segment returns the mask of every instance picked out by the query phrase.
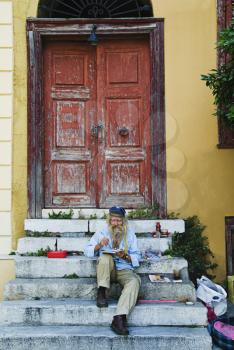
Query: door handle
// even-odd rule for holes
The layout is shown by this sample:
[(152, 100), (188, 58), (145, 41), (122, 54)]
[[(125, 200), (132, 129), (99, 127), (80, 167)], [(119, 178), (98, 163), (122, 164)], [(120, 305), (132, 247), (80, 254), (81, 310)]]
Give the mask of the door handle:
[(97, 126), (93, 125), (91, 128), (91, 133), (92, 137), (98, 138), (98, 130)]
[(100, 124), (94, 125), (91, 127), (91, 135), (97, 139), (98, 139), (99, 135), (99, 131), (101, 131), (101, 141), (103, 141), (104, 137), (103, 133), (104, 129), (104, 128), (103, 124), (99, 123)]
[(128, 136), (129, 134), (129, 129), (125, 127), (123, 127), (119, 129), (119, 134), (122, 136)]
[(104, 125), (100, 123), (99, 125), (98, 123), (98, 131), (100, 131), (101, 135), (100, 134), (100, 139), (99, 140), (101, 144), (104, 140)]

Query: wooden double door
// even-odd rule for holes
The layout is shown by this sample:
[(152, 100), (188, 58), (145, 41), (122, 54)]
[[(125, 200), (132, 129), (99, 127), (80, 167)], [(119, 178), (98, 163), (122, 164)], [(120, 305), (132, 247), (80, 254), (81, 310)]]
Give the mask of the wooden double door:
[(116, 204), (129, 208), (152, 204), (151, 126), (150, 109), (150, 52), (148, 40), (142, 38), (127, 38), (111, 40), (101, 40), (95, 48), (86, 42), (68, 40), (46, 41), (43, 48), (44, 154), (44, 199), (45, 207), (95, 207), (105, 208)]

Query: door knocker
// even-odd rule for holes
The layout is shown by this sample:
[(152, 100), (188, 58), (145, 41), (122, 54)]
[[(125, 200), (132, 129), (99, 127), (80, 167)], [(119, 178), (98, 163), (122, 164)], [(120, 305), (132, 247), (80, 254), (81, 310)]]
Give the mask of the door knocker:
[(129, 134), (129, 129), (125, 127), (123, 127), (119, 129), (119, 134), (122, 136), (128, 136)]

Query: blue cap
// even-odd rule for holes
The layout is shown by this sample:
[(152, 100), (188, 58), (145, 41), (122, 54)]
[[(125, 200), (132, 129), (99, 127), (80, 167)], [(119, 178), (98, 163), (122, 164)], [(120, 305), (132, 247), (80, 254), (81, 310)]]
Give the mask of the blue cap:
[(113, 208), (112, 206), (109, 210), (109, 214), (112, 215), (114, 215), (122, 217), (125, 217), (125, 213), (126, 213), (125, 209), (123, 207), (119, 207), (115, 206)]

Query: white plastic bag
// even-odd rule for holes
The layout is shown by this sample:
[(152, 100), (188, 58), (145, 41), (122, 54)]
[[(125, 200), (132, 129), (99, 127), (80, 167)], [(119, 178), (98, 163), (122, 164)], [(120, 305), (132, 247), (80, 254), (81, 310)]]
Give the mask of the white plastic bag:
[(201, 300), (206, 304), (211, 305), (211, 306), (214, 310), (216, 316), (220, 316), (224, 314), (227, 310), (227, 299), (226, 301), (227, 294), (225, 290), (220, 285), (216, 284), (206, 277), (202, 275), (201, 279), (197, 279), (198, 288), (196, 292), (197, 298)]

